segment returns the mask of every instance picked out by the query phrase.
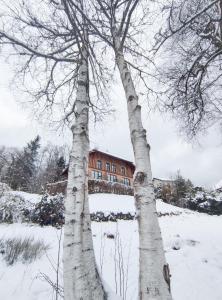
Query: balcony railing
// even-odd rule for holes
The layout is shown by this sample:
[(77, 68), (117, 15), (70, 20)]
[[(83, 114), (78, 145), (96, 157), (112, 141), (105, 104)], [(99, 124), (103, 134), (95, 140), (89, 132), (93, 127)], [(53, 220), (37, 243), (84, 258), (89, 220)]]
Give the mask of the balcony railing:
[(92, 177), (94, 176), (89, 176), (90, 179), (99, 180), (104, 180), (109, 182), (123, 184), (125, 186), (131, 186), (130, 184), (130, 180), (128, 179), (129, 180), (128, 185), (122, 178), (121, 180), (117, 178), (114, 180), (109, 180), (108, 176), (106, 175), (100, 175), (102, 176), (97, 176), (97, 178)]

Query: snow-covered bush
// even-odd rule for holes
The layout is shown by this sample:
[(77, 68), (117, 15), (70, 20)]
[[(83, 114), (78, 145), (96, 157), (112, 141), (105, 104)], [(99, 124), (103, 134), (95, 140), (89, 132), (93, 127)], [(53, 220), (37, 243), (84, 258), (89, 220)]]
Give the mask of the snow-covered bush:
[(222, 189), (212, 190), (211, 191), (207, 190), (202, 187), (193, 187), (190, 182), (181, 179), (182, 183), (178, 184), (179, 188), (174, 187), (169, 185), (165, 185), (156, 189), (155, 191), (157, 200), (159, 198), (168, 203), (180, 207), (185, 208), (214, 215), (222, 215)]
[(32, 217), (32, 221), (37, 223), (41, 225), (41, 226), (45, 225), (60, 226), (64, 223), (64, 196), (63, 194), (59, 194), (55, 196), (51, 196), (47, 194), (45, 194), (42, 198), (40, 202), (35, 205), (35, 208)]
[(100, 222), (116, 222), (119, 220), (134, 220), (136, 217), (136, 213), (134, 212), (123, 213), (121, 212), (111, 212), (105, 213), (101, 211), (97, 211), (99, 212), (92, 213), (90, 214), (91, 220), (91, 221)]
[(0, 198), (0, 222), (7, 222), (11, 223), (22, 222), (27, 222), (31, 220), (31, 216), (34, 205), (18, 193), (18, 194), (10, 192), (4, 192), (2, 196)]
[(45, 251), (49, 248), (49, 245), (47, 245), (41, 240), (35, 241), (33, 237), (29, 237), (27, 238), (12, 238), (4, 239), (0, 240), (0, 254), (1, 254), (8, 265), (13, 265), (15, 262), (20, 261), (23, 263), (30, 263), (38, 258), (40, 258)]
[(207, 191), (202, 188), (194, 188), (194, 195), (188, 199), (187, 203), (187, 207), (190, 209), (195, 210), (201, 212), (203, 212), (214, 215), (221, 215), (222, 213), (222, 191), (218, 190), (212, 191)]

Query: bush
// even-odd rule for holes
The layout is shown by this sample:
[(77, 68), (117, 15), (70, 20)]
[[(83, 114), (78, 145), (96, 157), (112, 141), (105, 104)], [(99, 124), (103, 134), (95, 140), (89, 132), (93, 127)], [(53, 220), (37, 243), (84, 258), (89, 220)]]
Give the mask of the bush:
[(0, 198), (0, 222), (14, 223), (19, 222), (27, 222), (31, 220), (31, 217), (33, 206), (30, 202), (24, 199), (21, 195), (17, 194), (13, 194), (9, 192), (5, 192)]
[(45, 194), (42, 198), (41, 200), (35, 207), (32, 218), (32, 221), (37, 223), (41, 225), (41, 226), (45, 225), (60, 226), (64, 223), (64, 196), (63, 194), (59, 194), (55, 196), (51, 196), (47, 194)]
[(41, 257), (44, 252), (49, 249), (49, 245), (46, 245), (42, 240), (36, 241), (35, 242), (33, 237), (29, 237), (27, 238), (14, 238), (4, 239), (0, 240), (0, 254), (2, 254), (3, 258), (6, 262), (8, 265), (12, 265), (19, 260), (24, 263), (30, 263), (37, 259)]
[(205, 191), (201, 193), (203, 194), (198, 194), (198, 196), (197, 197), (192, 199), (192, 197), (187, 203), (187, 208), (200, 212), (206, 213), (212, 215), (221, 215), (222, 213), (222, 201), (217, 201), (214, 197), (213, 193), (207, 192)]

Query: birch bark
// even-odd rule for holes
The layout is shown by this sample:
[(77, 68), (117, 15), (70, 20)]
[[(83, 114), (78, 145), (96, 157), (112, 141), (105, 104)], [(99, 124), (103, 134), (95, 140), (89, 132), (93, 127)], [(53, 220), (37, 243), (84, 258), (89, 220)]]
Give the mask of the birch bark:
[(122, 52), (121, 48), (119, 36), (114, 34), (114, 45), (116, 61), (125, 93), (127, 101), (128, 118), (132, 145), (134, 152), (136, 168), (134, 176), (134, 194), (137, 213), (139, 232), (139, 293), (138, 298), (144, 300), (149, 300), (153, 299), (158, 300), (171, 300), (172, 298), (170, 292), (170, 277), (168, 265), (166, 264), (165, 259), (163, 246), (156, 208), (153, 184), (152, 183), (152, 178), (150, 158), (150, 147), (147, 142), (146, 131), (143, 127), (141, 115), (141, 108), (138, 103), (138, 98), (130, 71), (124, 58), (123, 50)]
[(88, 122), (89, 120), (89, 90), (88, 67), (88, 58), (87, 51), (83, 51), (83, 58), (79, 70), (78, 86), (75, 107), (75, 120), (72, 129), (73, 138), (71, 155), (70, 157), (68, 178), (67, 193), (65, 201), (65, 215), (64, 238), (64, 254), (63, 258), (64, 286), (64, 296), (65, 300), (101, 300), (106, 299), (105, 293), (97, 270), (93, 247), (88, 198), (88, 164), (89, 142)]

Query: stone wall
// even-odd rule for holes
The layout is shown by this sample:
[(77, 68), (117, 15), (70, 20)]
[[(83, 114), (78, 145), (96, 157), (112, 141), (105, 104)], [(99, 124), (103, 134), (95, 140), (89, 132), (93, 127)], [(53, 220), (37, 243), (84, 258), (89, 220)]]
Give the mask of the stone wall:
[(65, 195), (67, 186), (67, 180), (62, 180), (64, 181), (60, 181), (55, 183), (51, 183), (47, 184), (46, 189), (46, 191), (48, 194), (53, 196), (57, 194), (61, 194), (60, 193)]

